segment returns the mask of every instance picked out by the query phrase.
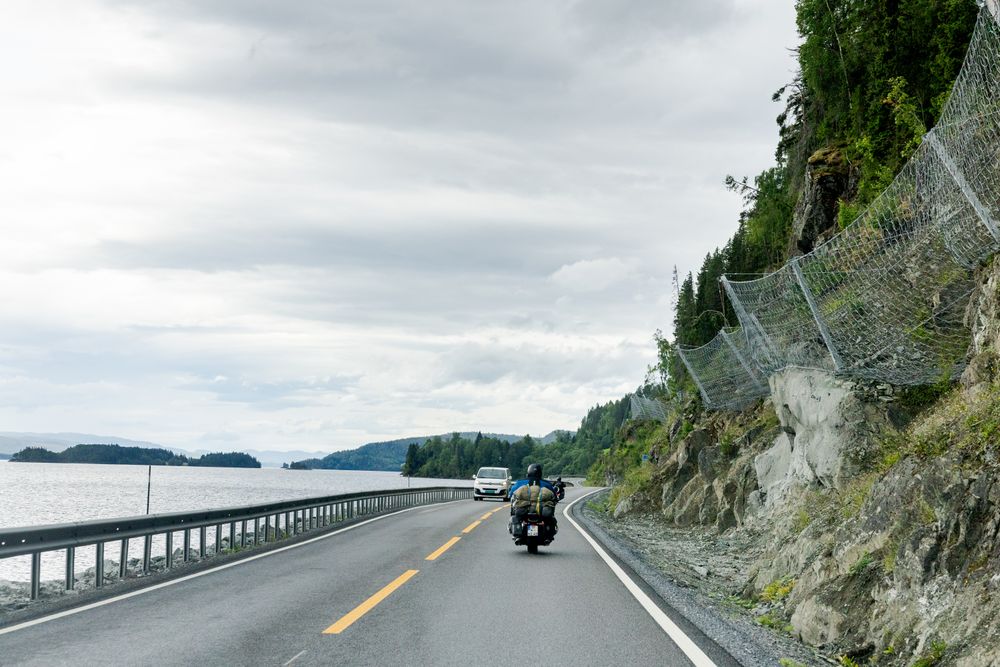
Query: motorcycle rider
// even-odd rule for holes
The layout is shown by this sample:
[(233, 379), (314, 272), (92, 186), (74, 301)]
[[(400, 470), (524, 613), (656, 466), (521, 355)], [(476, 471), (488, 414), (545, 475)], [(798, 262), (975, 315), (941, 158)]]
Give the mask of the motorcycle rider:
[(557, 531), (557, 522), (554, 509), (556, 504), (565, 494), (561, 484), (555, 484), (542, 478), (542, 466), (537, 463), (531, 463), (527, 468), (526, 478), (518, 481), (513, 484), (510, 491), (511, 503), (511, 522), (509, 528), (511, 533), (516, 536), (520, 533), (520, 518), (527, 514), (534, 508), (536, 513), (542, 516), (554, 536)]

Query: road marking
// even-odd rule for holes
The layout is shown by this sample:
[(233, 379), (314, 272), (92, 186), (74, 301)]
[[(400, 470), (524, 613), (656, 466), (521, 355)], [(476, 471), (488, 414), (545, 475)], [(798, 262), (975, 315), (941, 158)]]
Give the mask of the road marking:
[(495, 511), (491, 511), (484, 514), (480, 517), (480, 521), (488, 519), (494, 512)]
[(477, 520), (472, 523), (462, 530), (462, 534), (468, 534), (478, 526), (481, 522), (481, 520)]
[(287, 667), (293, 663), (293, 662), (307, 652), (305, 651), (307, 650), (302, 650), (288, 661), (281, 666), (283, 667)]
[(419, 572), (418, 570), (408, 570), (394, 580), (353, 610), (325, 630), (322, 634), (339, 634), (349, 627)]
[(570, 516), (569, 511), (575, 504), (604, 489), (598, 489), (575, 500), (563, 509), (563, 515), (577, 530), (592, 547), (633, 596), (661, 628), (685, 654), (696, 667), (718, 667), (715, 663), (673, 622), (625, 572), (585, 530)]
[(434, 561), (442, 554), (461, 539), (460, 537), (456, 536), (447, 541), (447, 542), (425, 558), (425, 560), (430, 561)]
[[(6, 634), (61, 618), (73, 615), (184, 582), (237, 566), (326, 539), (377, 521), (383, 520), (407, 512), (423, 509), (422, 505), (378, 516), (314, 538), (221, 565), (117, 596), (79, 607), (55, 613), (50, 615), (0, 629), (0, 635)], [(456, 503), (464, 503), (464, 500), (441, 502), (439, 506)]]

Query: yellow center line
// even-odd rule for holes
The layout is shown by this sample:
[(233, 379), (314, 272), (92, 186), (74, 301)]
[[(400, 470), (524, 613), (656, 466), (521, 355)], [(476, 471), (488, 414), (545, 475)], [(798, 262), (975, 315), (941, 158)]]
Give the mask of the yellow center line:
[(436, 560), (437, 558), (462, 538), (457, 536), (453, 537), (443, 545), (436, 550), (425, 558), (425, 560), (430, 561)]
[(349, 627), (411, 578), (418, 573), (418, 570), (408, 570), (378, 592), (369, 598), (360, 605), (325, 630), (324, 629), (323, 634), (339, 634)]
[(481, 521), (487, 519), (493, 514), (493, 510), (482, 515), (480, 518)]
[(481, 522), (480, 520), (477, 520), (462, 530), (462, 533), (465, 534), (469, 533), (478, 526)]

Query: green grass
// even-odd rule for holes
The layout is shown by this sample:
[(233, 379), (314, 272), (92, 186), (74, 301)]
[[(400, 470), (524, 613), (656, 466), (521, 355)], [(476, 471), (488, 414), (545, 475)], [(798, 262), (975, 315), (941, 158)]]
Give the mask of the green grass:
[(766, 586), (759, 597), (764, 600), (770, 602), (779, 602), (784, 600), (791, 592), (796, 584), (796, 580), (790, 577), (786, 577), (773, 581)]
[(849, 571), (850, 576), (854, 577), (865, 571), (872, 563), (874, 559), (871, 553), (866, 551), (850, 568)]
[(938, 664), (944, 656), (947, 650), (947, 644), (942, 641), (936, 641), (931, 643), (930, 651), (926, 653), (913, 663), (912, 667), (932, 667)]

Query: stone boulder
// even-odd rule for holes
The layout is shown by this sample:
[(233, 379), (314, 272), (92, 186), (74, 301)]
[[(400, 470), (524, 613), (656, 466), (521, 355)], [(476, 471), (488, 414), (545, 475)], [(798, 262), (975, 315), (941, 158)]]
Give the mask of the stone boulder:
[(841, 152), (832, 146), (817, 150), (807, 161), (806, 181), (803, 193), (796, 206), (793, 218), (793, 231), (789, 255), (807, 254), (836, 228), (839, 200), (849, 196), (853, 188), (850, 168)]
[(859, 462), (873, 445), (872, 434), (889, 426), (887, 412), (883, 404), (873, 402), (851, 382), (822, 371), (797, 368), (790, 368), (770, 376), (771, 398), (782, 426), (770, 449), (757, 456), (754, 463), (762, 501), (769, 505), (779, 502), (795, 487), (815, 484), (826, 487), (842, 488), (843, 484), (857, 472)]

